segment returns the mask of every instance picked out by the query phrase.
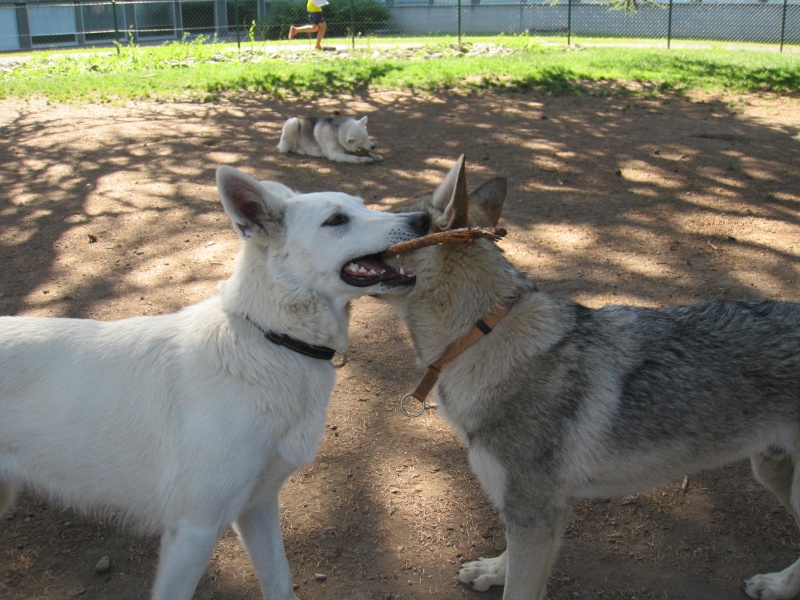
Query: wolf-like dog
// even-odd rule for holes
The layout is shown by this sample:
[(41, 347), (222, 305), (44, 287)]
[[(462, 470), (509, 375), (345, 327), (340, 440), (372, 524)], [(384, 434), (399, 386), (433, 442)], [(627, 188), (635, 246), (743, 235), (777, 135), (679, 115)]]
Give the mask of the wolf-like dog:
[[(507, 548), (502, 555), (463, 564), (458, 578), (478, 591), (505, 584), (505, 600), (542, 599), (571, 504), (577, 499), (616, 497), (662, 485), (690, 473), (750, 457), (756, 478), (800, 520), (800, 367), (800, 304), (765, 301), (715, 302), (670, 308), (615, 306), (592, 309), (539, 292), (534, 282), (517, 270), (493, 243), (482, 239), (474, 243), (426, 247), (401, 256), (404, 266), (416, 272), (417, 285), (387, 299), (405, 322), (422, 365), (437, 362), (454, 341), (461, 340), (482, 320), (478, 340), (440, 369), (437, 391), (439, 408), (468, 446), (470, 463), (485, 492), (499, 510), (507, 526)], [(463, 157), (431, 196), (398, 205), (398, 210), (426, 210), (431, 216), (431, 232), (464, 226), (496, 226), (504, 202), (505, 186), (494, 181), (467, 195)], [(749, 597), (767, 600), (794, 598), (800, 591), (800, 560), (781, 572), (753, 576), (744, 583)], [(499, 306), (508, 312), (500, 319)], [(496, 322), (492, 331), (485, 322)]]
[(11, 506), (16, 488), (27, 488), (83, 511), (115, 514), (144, 532), (162, 532), (159, 565), (151, 597), (157, 600), (190, 600), (221, 534), (233, 523), (255, 567), (264, 599), (296, 600), (280, 533), (278, 493), (286, 478), (299, 466), (312, 460), (321, 437), (335, 374), (331, 356), (346, 347), (350, 300), (365, 294), (390, 293), (413, 284), (413, 273), (402, 274), (371, 256), (395, 242), (414, 238), (428, 230), (427, 214), (399, 215), (368, 210), (358, 198), (332, 191), (299, 195), (278, 182), (260, 182), (226, 165), (216, 172), (222, 204), (242, 242), (232, 276), (220, 285), (219, 294), (174, 314), (130, 318), (114, 322), (62, 318), (0, 317), (0, 513)]
[(278, 149), (283, 153), (293, 152), (298, 154), (316, 157), (324, 157), (337, 162), (368, 163), (384, 160), (382, 156), (374, 152), (375, 144), (370, 140), (367, 130), (367, 116), (357, 120), (352, 117), (336, 117), (291, 117), (284, 123)]

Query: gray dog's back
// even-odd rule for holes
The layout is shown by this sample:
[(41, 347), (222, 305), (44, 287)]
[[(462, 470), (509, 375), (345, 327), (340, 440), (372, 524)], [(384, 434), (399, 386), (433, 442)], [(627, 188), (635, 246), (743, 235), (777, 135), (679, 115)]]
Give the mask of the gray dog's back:
[[(592, 309), (570, 302), (555, 302), (554, 315), (563, 326), (558, 342), (517, 369), (517, 376), (505, 381), (491, 408), (495, 418), (483, 422), (480, 429), (467, 432), (471, 442), (490, 447), (512, 470), (527, 462), (533, 472), (585, 470), (603, 476), (578, 486), (577, 496), (618, 495), (665, 483), (693, 471), (724, 464), (765, 450), (778, 454), (789, 451), (792, 441), (800, 438), (800, 304), (757, 301), (749, 302), (711, 302), (698, 305), (655, 309), (621, 306)], [(519, 485), (529, 486), (533, 480), (524, 476)], [(531, 490), (518, 490), (526, 496)]]

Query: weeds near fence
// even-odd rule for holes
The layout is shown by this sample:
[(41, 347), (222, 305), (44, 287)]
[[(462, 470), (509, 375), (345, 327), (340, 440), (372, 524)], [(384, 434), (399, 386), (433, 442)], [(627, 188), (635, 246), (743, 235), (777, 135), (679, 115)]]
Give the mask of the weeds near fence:
[(117, 44), (117, 55), (103, 56), (96, 64), (98, 69), (102, 72), (111, 72), (116, 70), (147, 71), (156, 71), (173, 68), (187, 67), (193, 64), (211, 61), (222, 52), (223, 45), (214, 38), (210, 39), (202, 35), (197, 36), (190, 40), (186, 32), (181, 41), (173, 41), (164, 45), (145, 48), (138, 47), (131, 38), (127, 45)]
[(14, 75), (28, 80), (40, 77), (72, 77), (87, 74), (101, 74), (144, 71), (155, 72), (177, 68), (185, 68), (193, 64), (211, 61), (220, 52), (223, 45), (200, 35), (190, 41), (185, 34), (183, 39), (162, 45), (144, 48), (136, 46), (131, 35), (129, 43), (115, 43), (115, 51), (91, 53), (45, 52), (34, 54), (30, 61)]
[(275, 97), (298, 95), (313, 97), (391, 89), (425, 93), (538, 90), (553, 94), (608, 93), (610, 89), (656, 93), (694, 90), (794, 94), (800, 93), (800, 55), (714, 49), (698, 50), (604, 47), (577, 48), (542, 43), (528, 36), (500, 36), (492, 39), (458, 44), (446, 39), (419, 43), (369, 41), (363, 49), (342, 48), (329, 52), (312, 52), (300, 45), (289, 51), (285, 45), (255, 44), (251, 38), (250, 49), (244, 50), (201, 37), (141, 48), (130, 42), (117, 45), (114, 51), (42, 53), (12, 68), (0, 69), (0, 97), (41, 95), (57, 101), (151, 98), (213, 99), (224, 93), (258, 93)]

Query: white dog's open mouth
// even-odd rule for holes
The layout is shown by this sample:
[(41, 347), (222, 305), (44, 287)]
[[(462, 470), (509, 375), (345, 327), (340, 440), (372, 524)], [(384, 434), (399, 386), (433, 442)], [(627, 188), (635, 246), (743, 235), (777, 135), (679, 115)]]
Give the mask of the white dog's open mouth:
[(406, 286), (414, 284), (416, 280), (415, 274), (411, 271), (402, 267), (394, 268), (384, 263), (374, 254), (350, 261), (342, 268), (340, 276), (343, 281), (349, 285), (357, 287), (367, 287), (381, 283), (393, 286)]

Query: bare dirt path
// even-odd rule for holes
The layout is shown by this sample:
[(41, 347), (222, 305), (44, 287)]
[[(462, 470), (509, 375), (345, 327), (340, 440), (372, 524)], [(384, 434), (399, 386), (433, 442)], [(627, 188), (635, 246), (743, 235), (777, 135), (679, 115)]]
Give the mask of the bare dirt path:
[[(800, 298), (800, 101), (780, 98), (651, 97), (646, 94), (551, 97), (532, 94), (437, 98), (388, 93), (316, 103), (245, 98), (208, 104), (142, 103), (119, 106), (52, 106), (40, 101), (0, 103), (0, 313), (113, 319), (172, 311), (213, 294), (216, 282), (229, 274), (237, 242), (215, 194), (214, 169), (228, 163), (263, 179), (275, 179), (302, 191), (337, 190), (357, 194), (378, 209), (431, 190), (461, 152), (467, 153), (472, 186), (496, 174), (509, 178), (510, 196), (502, 224), (511, 232), (501, 245), (549, 293), (595, 306), (611, 302), (668, 305), (718, 298)], [(503, 550), (502, 525), (479, 491), (457, 439), (433, 411), (412, 422), (399, 414), (398, 399), (421, 375), (403, 327), (385, 306), (366, 298), (354, 306), (350, 363), (340, 372), (318, 461), (294, 475), (283, 494), (285, 541), (301, 599), (499, 599), (499, 590), (480, 595), (456, 584), (459, 562)], [(549, 589), (549, 599), (720, 600), (742, 597), (740, 582), (753, 573), (782, 568), (797, 557), (799, 535), (789, 515), (752, 480), (744, 463), (649, 492), (613, 501), (582, 502), (576, 507)], [(145, 599), (153, 578), (158, 542), (24, 495), (11, 515), (0, 522), (0, 597), (10, 600), (80, 598)], [(370, 117), (370, 131), (386, 161), (371, 166), (345, 165), (279, 154), (275, 148), (283, 119), (297, 114), (330, 114), (334, 111)], [(251, 567), (231, 532), (219, 545), (196, 598), (243, 600), (260, 597)], [(96, 575), (93, 568), (103, 556), (111, 557), (111, 570)]]

